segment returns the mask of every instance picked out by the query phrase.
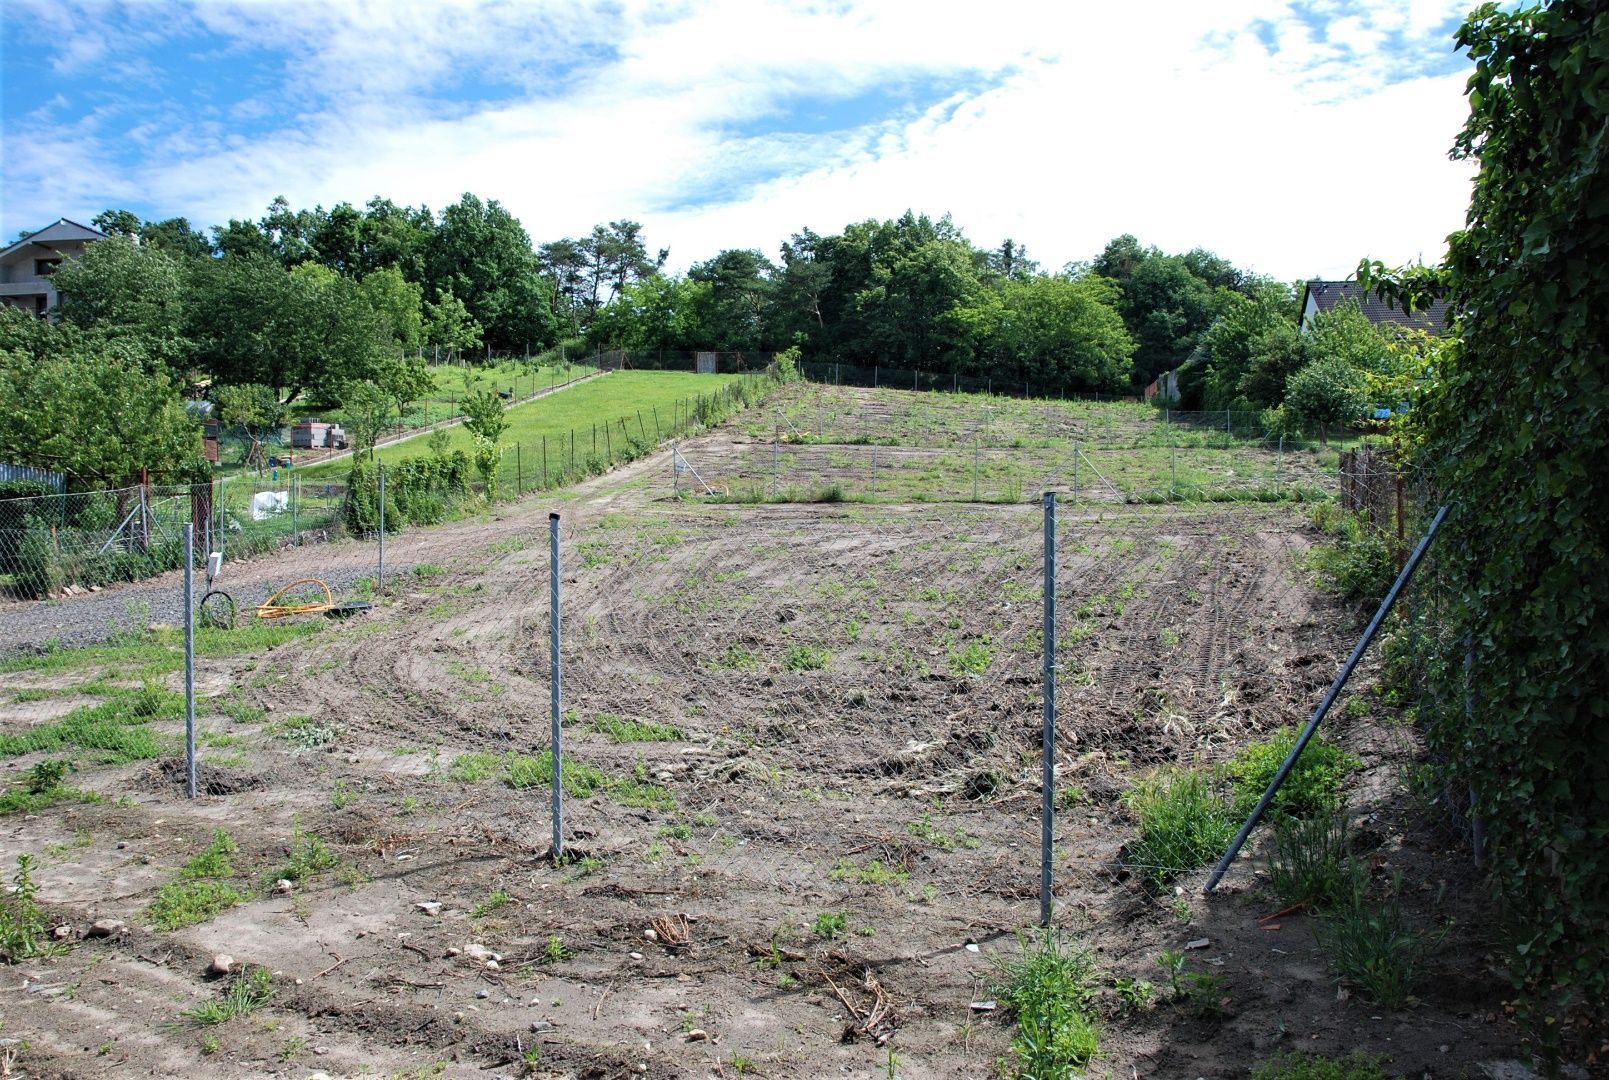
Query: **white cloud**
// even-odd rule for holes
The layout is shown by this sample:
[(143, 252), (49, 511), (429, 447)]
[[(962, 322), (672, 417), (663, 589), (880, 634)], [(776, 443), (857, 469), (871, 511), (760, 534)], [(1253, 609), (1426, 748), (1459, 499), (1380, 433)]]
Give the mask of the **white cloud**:
[[(975, 242), (991, 246), (1009, 234), (1049, 267), (1095, 255), (1106, 240), (1125, 230), (1171, 251), (1200, 245), (1277, 277), (1347, 273), (1360, 256), (1434, 259), (1462, 216), (1470, 169), (1444, 157), (1463, 116), (1462, 75), (1404, 79), (1404, 56), (1380, 48), (1387, 39), (1445, 55), (1450, 43), (1427, 37), (1453, 9), (1445, 2), (1379, 3), (1330, 21), (1323, 39), (1282, 3), (1239, 0), (1208, 5), (1052, 5), (1005, 0), (988, 7), (950, 2), (801, 4), (732, 0), (693, 4), (492, 4), (211, 2), (190, 8), (136, 5), (140, 34), (199, 24), (243, 57), (260, 47), (283, 50), (281, 87), (200, 117), (168, 111), (60, 129), (6, 119), (6, 229), (135, 200), (206, 224), (257, 214), (276, 193), (301, 206), (374, 196), (440, 208), (466, 190), (505, 202), (539, 243), (623, 216), (644, 222), (651, 246), (671, 245), (678, 267), (727, 247), (775, 248), (803, 225), (828, 233), (862, 217), (949, 212)], [(876, 117), (849, 131), (803, 134), (785, 127), (789, 103), (936, 84), (973, 85), (922, 115)], [(493, 102), (443, 100), (465, 75), (514, 88)], [(96, 41), (90, 8), (51, 6), (54, 28)], [(132, 135), (153, 148), (133, 169), (112, 166)], [(241, 139), (225, 125), (265, 114), (274, 125), (266, 133)], [(1248, 29), (1255, 18), (1273, 26), (1272, 51)], [(699, 192), (725, 192), (725, 203), (700, 205)]]

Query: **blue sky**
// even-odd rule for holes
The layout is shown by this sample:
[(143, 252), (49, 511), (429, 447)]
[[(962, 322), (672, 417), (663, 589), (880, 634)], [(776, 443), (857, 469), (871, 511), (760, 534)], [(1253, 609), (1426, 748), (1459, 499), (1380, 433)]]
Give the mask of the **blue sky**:
[(276, 194), (301, 207), (375, 197), (438, 209), (468, 190), (508, 205), (537, 242), (582, 233), (599, 221), (634, 218), (677, 268), (731, 246), (767, 251), (804, 226), (830, 233), (859, 218), (946, 212), (981, 246), (1013, 237), (1049, 268), (1093, 256), (1110, 237), (1126, 231), (1170, 251), (1204, 245), (1243, 265), (1284, 278), (1347, 274), (1364, 255), (1392, 262), (1440, 257), (1445, 235), (1461, 225), (1472, 169), (1445, 156), (1464, 115), (1465, 64), (1451, 44), (1465, 5), (1434, 0), (1232, 0), (1128, 3), (913, 0), (518, 2), (512, 0), (131, 0), (8, 0), (0, 11), (0, 229), (6, 239), (64, 216), (84, 221), (108, 206), (205, 225), (260, 216)]

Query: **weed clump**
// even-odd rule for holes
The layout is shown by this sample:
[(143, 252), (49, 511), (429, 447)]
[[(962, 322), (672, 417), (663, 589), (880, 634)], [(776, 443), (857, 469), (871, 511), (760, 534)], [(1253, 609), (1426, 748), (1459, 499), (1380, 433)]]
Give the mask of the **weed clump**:
[(1370, 1000), (1386, 1008), (1401, 1008), (1410, 1003), (1422, 960), (1446, 937), (1447, 929), (1435, 934), (1418, 934), (1407, 923), (1400, 904), (1400, 875), (1394, 875), (1388, 893), (1382, 897), (1369, 897), (1369, 869), (1363, 864), (1350, 864), (1346, 894), (1316, 929), (1317, 938), (1330, 963), (1343, 980), (1358, 988)]
[(215, 1026), (237, 1017), (251, 1014), (267, 1004), (274, 994), (270, 971), (260, 967), (249, 967), (239, 972), (232, 978), (221, 997), (185, 1011), (182, 1017), (204, 1026)]
[(1384, 1070), (1384, 1059), (1356, 1053), (1345, 1058), (1330, 1058), (1322, 1056), (1291, 1053), (1262, 1064), (1253, 1071), (1252, 1080), (1394, 1080)]
[[(1271, 804), (1271, 809), (1288, 814), (1306, 815), (1331, 810), (1337, 803), (1339, 787), (1347, 775), (1362, 765), (1358, 758), (1319, 736), (1309, 742)], [(1233, 790), (1233, 815), (1243, 818), (1251, 812), (1295, 744), (1299, 730), (1293, 726), (1279, 730), (1268, 739), (1250, 744), (1224, 766)]]
[(17, 856), (17, 869), (13, 877), (13, 890), (0, 900), (0, 955), (8, 964), (39, 956), (55, 955), (66, 950), (66, 946), (53, 940), (44, 915), (35, 900), (39, 886), (32, 880), (33, 859), (28, 853)]
[(1065, 941), (1054, 928), (1019, 935), (1020, 957), (996, 960), (997, 980), (990, 989), (1004, 1010), (1017, 1019), (1018, 1031), (1011, 1045), (1014, 1075), (1035, 1080), (1066, 1077), (1088, 1065), (1097, 1052), (1099, 1033), (1093, 1016), (1098, 977), (1093, 959), (1087, 952)]
[(232, 858), (238, 848), (225, 830), (217, 829), (209, 846), (185, 863), (175, 880), (163, 885), (147, 910), (147, 915), (158, 930), (169, 931), (209, 921), (226, 910), (242, 902), (244, 897), (229, 884), (235, 873)]
[(1155, 887), (1161, 888), (1176, 873), (1203, 866), (1222, 852), (1235, 833), (1237, 824), (1230, 810), (1218, 796), (1209, 777), (1198, 770), (1163, 770), (1141, 781), (1126, 797), (1126, 803), (1139, 820), (1139, 837), (1129, 850), (1129, 862)]

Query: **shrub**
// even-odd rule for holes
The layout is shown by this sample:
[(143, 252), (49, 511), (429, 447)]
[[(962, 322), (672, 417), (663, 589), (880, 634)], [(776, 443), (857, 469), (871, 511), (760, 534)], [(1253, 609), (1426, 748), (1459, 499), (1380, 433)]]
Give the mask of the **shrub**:
[[(1359, 767), (1360, 760), (1320, 736), (1310, 740), (1271, 805), (1271, 809), (1288, 814), (1304, 815), (1332, 809), (1337, 803), (1339, 786), (1347, 774)], [(1251, 812), (1295, 744), (1299, 731), (1295, 726), (1282, 729), (1266, 740), (1250, 744), (1224, 766), (1233, 791), (1232, 814), (1242, 819)]]

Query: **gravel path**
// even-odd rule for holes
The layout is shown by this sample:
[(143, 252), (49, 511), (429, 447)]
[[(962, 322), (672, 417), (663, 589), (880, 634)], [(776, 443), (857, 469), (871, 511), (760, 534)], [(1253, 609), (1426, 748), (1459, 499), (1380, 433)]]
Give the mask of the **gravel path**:
[[(555, 495), (562, 494), (564, 513), (600, 513), (644, 496), (635, 481), (644, 474), (668, 474), (670, 451), (666, 448), (623, 468), (589, 479), (562, 493), (532, 494), (516, 502), (498, 505), (488, 518), (465, 520), (432, 527), (414, 527), (387, 537), (386, 568), (388, 583), (423, 563), (455, 564), (477, 549), (507, 540), (510, 535), (527, 532), (545, 537)], [(154, 623), (183, 624), (182, 573), (175, 571), (140, 582), (117, 584), (96, 592), (50, 601), (0, 602), (0, 658), (33, 651), (50, 642), (61, 647), (77, 647), (104, 641), (122, 632)], [(299, 578), (318, 578), (329, 584), (337, 600), (348, 598), (357, 580), (376, 575), (378, 550), (374, 541), (341, 540), (286, 549), (240, 561), (225, 561), (218, 583), (244, 611)], [(206, 588), (199, 574), (195, 583), (197, 598)]]
[[(142, 629), (152, 623), (183, 625), (183, 574), (176, 571), (143, 581), (110, 586), (99, 591), (48, 601), (0, 603), (0, 658), (37, 650), (48, 642), (60, 647), (77, 647), (101, 642), (129, 630)], [(294, 548), (242, 562), (226, 563), (217, 586), (230, 594), (242, 610), (261, 601), (277, 589), (301, 577), (318, 577), (327, 583), (337, 599), (350, 594), (358, 580), (375, 574), (377, 549), (373, 543), (343, 542)], [(392, 544), (388, 543), (387, 574), (407, 572), (413, 563), (393, 560)], [(198, 599), (206, 588), (204, 575), (197, 573), (194, 590)]]

